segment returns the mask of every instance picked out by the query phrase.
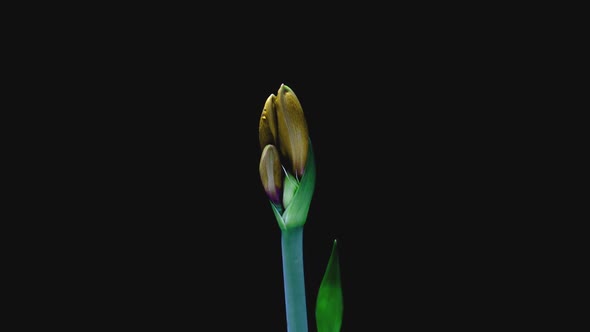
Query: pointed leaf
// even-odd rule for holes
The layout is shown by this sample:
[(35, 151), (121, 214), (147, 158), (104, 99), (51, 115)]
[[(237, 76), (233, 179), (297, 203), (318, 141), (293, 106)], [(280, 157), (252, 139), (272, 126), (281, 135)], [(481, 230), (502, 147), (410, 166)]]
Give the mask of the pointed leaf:
[(336, 240), (334, 240), (332, 250), (325, 273), (319, 288), (316, 303), (316, 323), (318, 332), (339, 332), (341, 328), (343, 316), (343, 297), (341, 283), (339, 259)]

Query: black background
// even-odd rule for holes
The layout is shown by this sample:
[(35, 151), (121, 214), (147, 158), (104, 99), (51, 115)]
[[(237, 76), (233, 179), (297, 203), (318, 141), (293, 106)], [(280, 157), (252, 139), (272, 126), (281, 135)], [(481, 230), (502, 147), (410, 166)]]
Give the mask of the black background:
[(414, 321), (426, 325), (436, 319), (457, 320), (457, 312), (473, 311), (470, 302), (483, 292), (476, 280), (488, 272), (477, 270), (489, 248), (477, 250), (488, 235), (486, 227), (473, 222), (488, 218), (493, 212), (480, 207), (478, 161), (468, 157), (480, 147), (474, 142), (464, 142), (464, 129), (456, 131), (453, 95), (441, 95), (427, 78), (437, 73), (415, 60), (390, 63), (384, 60), (338, 63), (329, 55), (271, 56), (265, 61), (253, 62), (236, 57), (222, 62), (173, 49), (177, 56), (167, 55), (161, 64), (150, 66), (155, 58), (129, 73), (122, 83), (117, 73), (105, 83), (105, 91), (117, 90), (123, 99), (110, 99), (95, 115), (105, 117), (95, 132), (96, 145), (80, 147), (92, 158), (91, 172), (82, 179), (94, 185), (89, 206), (83, 203), (79, 218), (92, 241), (92, 256), (80, 258), (91, 270), (91, 293), (108, 302), (105, 317), (124, 316), (126, 320), (146, 324), (202, 326), (212, 324), (226, 331), (226, 325), (252, 327), (261, 331), (283, 331), (285, 324), (279, 229), (262, 188), (258, 172), (259, 157), (258, 122), (266, 98), (284, 82), (296, 92), (305, 112), (316, 157), (317, 171), (316, 189), (303, 235), (310, 330), (315, 331), (313, 311), (315, 298), (334, 239), (339, 243), (345, 308), (343, 331), (359, 330), (392, 318), (401, 326)]
[(486, 45), (474, 42), (485, 37), (485, 30), (458, 36), (452, 25), (443, 30), (403, 25), (366, 28), (380, 35), (361, 32), (352, 26), (328, 27), (310, 36), (299, 26), (272, 34), (265, 27), (212, 34), (206, 25), (189, 20), (168, 19), (111, 30), (85, 30), (81, 39), (66, 38), (65, 45), (76, 39), (75, 53), (58, 53), (62, 67), (50, 69), (46, 84), (57, 84), (59, 93), (47, 95), (49, 102), (68, 111), (46, 116), (63, 123), (54, 127), (51, 140), (39, 143), (41, 151), (51, 151), (46, 163), (52, 186), (60, 192), (47, 191), (59, 202), (48, 205), (48, 213), (63, 221), (45, 228), (58, 234), (45, 258), (52, 263), (47, 273), (60, 281), (61, 291), (53, 290), (81, 320), (71, 324), (82, 326), (117, 325), (223, 331), (239, 328), (261, 331), (285, 331), (285, 319), (279, 229), (257, 174), (259, 158), (258, 124), (264, 101), (284, 83), (292, 88), (303, 106), (316, 158), (317, 174), (316, 188), (304, 234), (304, 255), (310, 331), (315, 331), (313, 311), (315, 298), (334, 240), (338, 240), (344, 296), (344, 331), (370, 331), (388, 324), (393, 328), (434, 324), (478, 328), (496, 322), (495, 315), (506, 316), (487, 300), (502, 297), (507, 271), (494, 269), (512, 238), (495, 239), (506, 222), (505, 208), (516, 202), (494, 191), (503, 185), (505, 169), (514, 165), (496, 157), (510, 129), (496, 130), (499, 119), (506, 120), (501, 55), (491, 55)]

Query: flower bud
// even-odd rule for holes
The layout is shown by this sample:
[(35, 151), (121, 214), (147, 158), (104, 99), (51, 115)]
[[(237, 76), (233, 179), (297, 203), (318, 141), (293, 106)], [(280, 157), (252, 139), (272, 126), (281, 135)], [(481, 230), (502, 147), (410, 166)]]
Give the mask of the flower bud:
[(276, 96), (272, 93), (267, 99), (264, 106), (260, 119), (259, 124), (259, 134), (260, 148), (263, 149), (266, 145), (270, 144), (277, 145), (277, 120), (275, 106), (275, 102)]
[(290, 165), (291, 169), (298, 179), (301, 179), (304, 172), (308, 154), (309, 134), (307, 125), (301, 105), (295, 94), (288, 86), (281, 84), (275, 99), (275, 107), (277, 123), (279, 148), (282, 156), (286, 157)]
[(259, 171), (264, 189), (271, 202), (272, 202), (276, 205), (280, 205), (281, 203), (283, 187), (283, 178), (282, 167), (280, 162), (278, 149), (273, 144), (268, 144), (263, 149), (259, 165)]

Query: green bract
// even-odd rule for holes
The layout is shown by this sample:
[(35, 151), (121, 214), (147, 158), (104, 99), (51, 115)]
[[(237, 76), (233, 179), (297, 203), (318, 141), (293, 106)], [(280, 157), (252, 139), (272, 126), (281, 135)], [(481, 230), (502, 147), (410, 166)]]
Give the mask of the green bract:
[[(305, 224), (315, 187), (315, 183), (316, 173), (314, 156), (311, 142), (309, 142), (309, 150), (307, 162), (303, 176), (293, 196), (290, 200), (289, 205), (285, 207), (283, 214), (271, 201), (271, 205), (278, 223), (282, 230), (290, 229), (302, 226)], [(284, 187), (287, 187), (286, 182)]]

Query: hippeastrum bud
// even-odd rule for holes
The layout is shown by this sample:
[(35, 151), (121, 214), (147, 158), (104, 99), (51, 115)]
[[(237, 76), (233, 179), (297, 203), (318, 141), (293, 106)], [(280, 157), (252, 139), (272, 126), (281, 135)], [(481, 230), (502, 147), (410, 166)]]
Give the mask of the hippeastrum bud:
[(264, 189), (271, 202), (278, 206), (281, 205), (283, 186), (283, 178), (282, 167), (280, 162), (278, 149), (273, 144), (268, 144), (263, 149), (259, 165), (259, 171)]
[(269, 144), (277, 145), (277, 119), (275, 107), (275, 102), (276, 96), (272, 93), (267, 99), (264, 106), (260, 119), (259, 124), (259, 136), (260, 146), (263, 150), (265, 146)]
[(275, 107), (277, 123), (279, 148), (282, 156), (285, 156), (290, 163), (293, 173), (300, 180), (304, 172), (308, 156), (309, 146), (309, 134), (307, 125), (301, 105), (296, 95), (288, 86), (281, 84), (275, 99)]
[(305, 224), (315, 186), (315, 167), (314, 156), (306, 122), (301, 105), (295, 94), (288, 86), (281, 84), (277, 96), (271, 94), (266, 101), (259, 122), (259, 139), (262, 152), (259, 166), (259, 170), (263, 185), (280, 228), (284, 230), (301, 227)]

